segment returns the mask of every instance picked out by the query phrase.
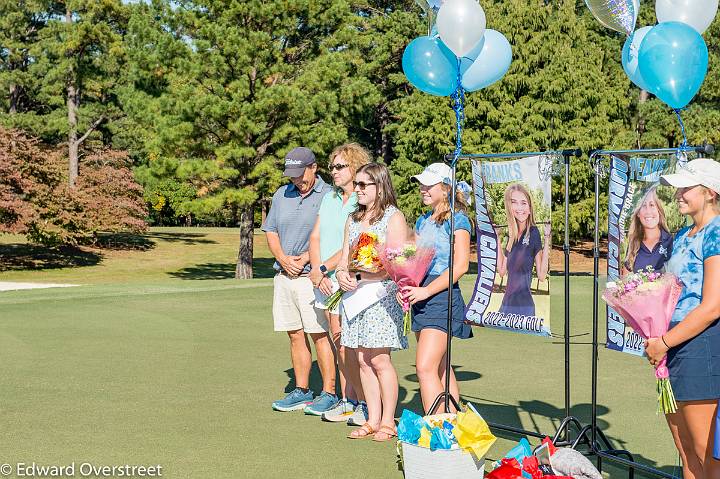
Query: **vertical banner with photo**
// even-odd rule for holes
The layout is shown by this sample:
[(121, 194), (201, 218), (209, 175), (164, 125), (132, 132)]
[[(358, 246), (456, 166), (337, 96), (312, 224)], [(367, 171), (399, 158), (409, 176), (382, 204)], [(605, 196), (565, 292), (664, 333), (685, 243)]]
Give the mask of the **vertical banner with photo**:
[(522, 333), (545, 336), (550, 336), (550, 302), (548, 273), (551, 242), (551, 181), (548, 164), (552, 165), (552, 159), (544, 156), (534, 156), (511, 161), (495, 162), (474, 161), (472, 165), (476, 211), (478, 274), (474, 291), (466, 310), (466, 319), (476, 325), (497, 328)]
[[(608, 245), (607, 268), (608, 283), (614, 281), (628, 274), (651, 268), (660, 272), (672, 253), (673, 236), (686, 223), (674, 200), (674, 188), (663, 186), (659, 183), (660, 175), (673, 172), (677, 161), (675, 157), (654, 157), (650, 158), (611, 156), (610, 163), (608, 202)], [(616, 311), (607, 306), (607, 348), (637, 355), (644, 355), (643, 339), (628, 326)]]

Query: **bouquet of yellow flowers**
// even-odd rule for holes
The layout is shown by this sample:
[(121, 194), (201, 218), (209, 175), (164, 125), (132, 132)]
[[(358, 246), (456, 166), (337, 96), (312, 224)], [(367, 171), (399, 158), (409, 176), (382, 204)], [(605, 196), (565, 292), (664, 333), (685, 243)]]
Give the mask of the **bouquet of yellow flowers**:
[[(379, 246), (379, 240), (377, 234), (370, 232), (363, 232), (352, 244), (350, 250), (349, 271), (359, 271), (363, 272), (376, 273), (382, 270), (382, 264), (378, 250)], [(341, 299), (344, 292), (340, 289), (326, 299), (325, 304), (329, 310), (335, 309)]]

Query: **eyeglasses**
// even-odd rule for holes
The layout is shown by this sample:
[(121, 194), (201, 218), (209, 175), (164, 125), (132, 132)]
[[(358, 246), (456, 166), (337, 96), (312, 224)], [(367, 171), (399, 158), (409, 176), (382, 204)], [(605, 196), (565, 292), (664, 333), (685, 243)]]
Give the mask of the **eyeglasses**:
[(366, 187), (372, 185), (376, 185), (376, 183), (372, 182), (367, 183), (363, 182), (359, 182), (353, 181), (353, 185), (355, 188), (359, 188), (362, 191), (364, 191)]
[(346, 164), (331, 164), (333, 165), (329, 165), (330, 172), (331, 171), (339, 171), (349, 166)]

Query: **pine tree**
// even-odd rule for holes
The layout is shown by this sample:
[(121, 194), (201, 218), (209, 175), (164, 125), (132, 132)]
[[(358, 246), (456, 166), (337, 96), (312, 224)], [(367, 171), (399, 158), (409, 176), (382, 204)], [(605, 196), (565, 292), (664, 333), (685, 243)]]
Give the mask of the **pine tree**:
[[(232, 222), (240, 225), (240, 242), (236, 273), (237, 278), (252, 277), (252, 246), (254, 210), (259, 200), (270, 196), (281, 180), (280, 160), (293, 146), (308, 146), (320, 160), (347, 137), (347, 126), (340, 118), (357, 107), (357, 95), (362, 93), (363, 80), (356, 89), (353, 76), (339, 55), (329, 55), (331, 47), (324, 42), (342, 27), (350, 9), (344, 1), (285, 0), (280, 2), (203, 0), (179, 2), (171, 6), (158, 3), (138, 10), (131, 23), (135, 51), (129, 53), (135, 60), (135, 86), (139, 91), (127, 102), (129, 111), (150, 130), (145, 145), (150, 168), (161, 176), (170, 174), (191, 182), (197, 190), (198, 198), (186, 207), (198, 217), (226, 208), (231, 212)], [(159, 59), (153, 65), (144, 58)]]
[[(20, 76), (25, 82), (11, 81), (9, 88), (15, 85), (16, 91), (8, 96), (8, 113), (3, 120), (6, 125), (20, 127), (52, 143), (68, 142), (68, 180), (71, 186), (75, 184), (80, 170), (79, 159), (81, 146), (103, 125), (123, 115), (116, 101), (116, 89), (123, 70), (123, 36), (127, 19), (127, 9), (120, 0), (70, 0), (54, 2), (37, 0), (16, 5), (14, 29), (5, 31), (12, 33), (17, 45), (8, 65), (17, 65), (27, 74)], [(99, 136), (99, 144), (111, 144), (110, 130), (106, 128)], [(18, 101), (23, 93), (28, 97), (21, 115), (15, 115), (18, 111)]]

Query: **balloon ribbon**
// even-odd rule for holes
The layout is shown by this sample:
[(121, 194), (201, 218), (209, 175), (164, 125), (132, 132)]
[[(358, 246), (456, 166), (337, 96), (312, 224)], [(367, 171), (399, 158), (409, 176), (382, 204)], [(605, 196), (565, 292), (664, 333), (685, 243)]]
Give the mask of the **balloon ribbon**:
[(680, 146), (680, 149), (684, 149), (686, 148), (688, 143), (684, 124), (680, 113), (682, 109), (674, 109), (674, 111), (678, 119), (681, 130), (681, 135), (682, 133), (683, 140)]
[(462, 135), (465, 116), (464, 108), (465, 104), (465, 92), (461, 82), (462, 79), (460, 71), (460, 59), (458, 59), (457, 89), (451, 96), (453, 103), (453, 108), (456, 118), (456, 145), (451, 166), (455, 166), (462, 152)]

